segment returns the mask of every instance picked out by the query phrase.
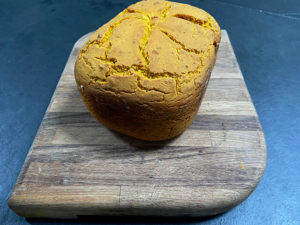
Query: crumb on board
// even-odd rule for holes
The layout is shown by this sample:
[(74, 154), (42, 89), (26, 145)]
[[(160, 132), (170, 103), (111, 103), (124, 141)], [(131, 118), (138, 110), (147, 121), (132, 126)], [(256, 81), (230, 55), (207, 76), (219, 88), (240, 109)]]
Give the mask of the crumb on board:
[(245, 170), (244, 164), (242, 160), (240, 160), (240, 169)]

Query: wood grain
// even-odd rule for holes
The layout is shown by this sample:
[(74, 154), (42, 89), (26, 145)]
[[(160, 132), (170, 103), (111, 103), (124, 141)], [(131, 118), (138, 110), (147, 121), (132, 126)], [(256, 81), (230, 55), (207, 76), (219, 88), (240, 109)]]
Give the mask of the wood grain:
[(74, 64), (80, 48), (87, 39), (89, 34), (81, 38), (75, 45), (73, 49), (29, 153), (8, 204), (17, 214), (27, 217), (74, 218), (86, 215), (121, 215), (196, 216), (213, 215), (230, 209), (246, 199), (259, 183), (266, 165), (266, 148), (263, 132), (226, 32), (222, 30), (222, 39), (216, 63), (202, 104), (193, 124), (180, 136), (172, 140), (154, 143), (137, 140), (114, 132), (104, 127), (93, 118), (83, 104), (74, 80)]

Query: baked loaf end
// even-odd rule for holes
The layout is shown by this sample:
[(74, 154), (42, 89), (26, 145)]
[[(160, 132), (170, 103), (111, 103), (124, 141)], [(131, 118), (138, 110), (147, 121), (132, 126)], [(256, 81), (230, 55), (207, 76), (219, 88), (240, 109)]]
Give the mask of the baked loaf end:
[(75, 67), (75, 78), (83, 99), (88, 109), (96, 119), (109, 128), (140, 139), (154, 141), (169, 139), (182, 133), (192, 122), (197, 112), (206, 88), (212, 68), (215, 62), (218, 45), (220, 41), (220, 29), (214, 18), (201, 9), (184, 4), (160, 0), (150, 0), (139, 2), (130, 6), (96, 31), (91, 36), (82, 48), (77, 59)]

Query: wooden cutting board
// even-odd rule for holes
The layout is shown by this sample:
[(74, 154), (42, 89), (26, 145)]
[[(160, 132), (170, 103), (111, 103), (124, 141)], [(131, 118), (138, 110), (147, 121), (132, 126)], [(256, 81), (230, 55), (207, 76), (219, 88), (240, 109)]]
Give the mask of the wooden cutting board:
[(180, 136), (172, 140), (154, 143), (139, 141), (112, 131), (98, 123), (85, 108), (75, 84), (74, 75), (74, 65), (79, 50), (90, 34), (86, 35), (76, 42), (26, 160), (8, 204), (19, 216), (32, 217), (73, 218), (89, 215), (114, 215), (197, 216), (211, 215), (223, 212), (237, 205), (247, 198), (258, 184), (264, 172), (266, 164), (266, 149), (264, 135), (256, 112), (246, 87), (226, 31), (222, 31), (222, 41), (220, 45), (217, 62), (213, 70), (206, 94), (194, 123)]

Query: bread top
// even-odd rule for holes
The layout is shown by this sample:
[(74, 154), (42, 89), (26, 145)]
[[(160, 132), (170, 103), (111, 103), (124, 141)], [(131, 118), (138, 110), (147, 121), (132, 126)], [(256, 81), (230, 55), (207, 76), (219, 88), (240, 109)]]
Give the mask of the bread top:
[(201, 9), (184, 4), (160, 0), (149, 0), (138, 2), (130, 6), (92, 34), (79, 53), (75, 68), (75, 74), (76, 80), (82, 91), (104, 93), (108, 93), (118, 96), (123, 96), (142, 103), (149, 103), (153, 102), (164, 103), (180, 102), (194, 94), (207, 79), (209, 73), (215, 61), (216, 53), (220, 39), (220, 29), (213, 17)]

